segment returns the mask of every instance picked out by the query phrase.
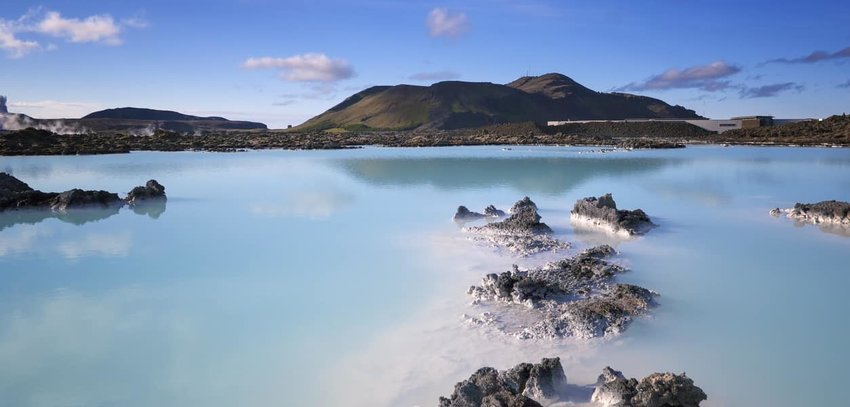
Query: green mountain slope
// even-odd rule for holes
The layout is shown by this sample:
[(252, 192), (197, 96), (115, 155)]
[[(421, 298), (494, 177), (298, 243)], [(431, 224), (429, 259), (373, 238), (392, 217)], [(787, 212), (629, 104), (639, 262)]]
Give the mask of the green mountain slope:
[(333, 128), (362, 129), (452, 129), (477, 127), (490, 124), (532, 121), (542, 123), (551, 120), (650, 118), (700, 118), (696, 113), (680, 106), (672, 106), (658, 99), (619, 93), (602, 93), (591, 90), (560, 74), (548, 74), (536, 77), (524, 77), (505, 85), (489, 83), (451, 81), (425, 86), (402, 85), (373, 87), (351, 96), (338, 105), (298, 126), (302, 130), (321, 130)]

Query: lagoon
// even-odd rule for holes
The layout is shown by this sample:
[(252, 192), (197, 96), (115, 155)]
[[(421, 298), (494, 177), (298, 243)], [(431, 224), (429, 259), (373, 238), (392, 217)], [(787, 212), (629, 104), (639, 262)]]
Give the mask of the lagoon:
[[(193, 152), (61, 157), (2, 157), (0, 167), (40, 190), (59, 191), (74, 187), (125, 192), (153, 177), (166, 186), (167, 205), (153, 212), (86, 213), (85, 217), (0, 213), (0, 405), (33, 406), (264, 405), (429, 406), (482, 365), (504, 368), (543, 357), (560, 356), (570, 383), (590, 384), (607, 364), (635, 378), (657, 371), (685, 371), (709, 396), (706, 406), (765, 405), (844, 405), (843, 380), (848, 362), (845, 289), (850, 283), (850, 236), (768, 216), (770, 208), (830, 199), (850, 200), (850, 149), (692, 146), (687, 149), (601, 152), (594, 148), (512, 146), (439, 148), (378, 148), (326, 151), (252, 151), (226, 154)], [(659, 307), (618, 337), (594, 340), (520, 341), (464, 325), (461, 315), (478, 313), (464, 292), (486, 274), (545, 262), (599, 243), (612, 244), (631, 271), (617, 279), (659, 291)], [(544, 221), (575, 248), (567, 252), (519, 259), (473, 242), (450, 219), (459, 204), (479, 211), (491, 203), (504, 210), (526, 194), (536, 201)], [(627, 240), (571, 226), (568, 213), (577, 199), (612, 192), (621, 208), (642, 208), (661, 226), (642, 237)]]

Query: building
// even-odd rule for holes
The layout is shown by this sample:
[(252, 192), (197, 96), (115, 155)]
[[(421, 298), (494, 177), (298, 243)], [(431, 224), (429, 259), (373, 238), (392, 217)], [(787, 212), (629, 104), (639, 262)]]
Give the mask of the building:
[(556, 126), (574, 123), (578, 123), (631, 122), (685, 122), (712, 132), (721, 133), (729, 130), (742, 129), (761, 127), (767, 127), (775, 125), (811, 120), (815, 119), (774, 119), (773, 116), (741, 116), (725, 120), (715, 119), (634, 119), (612, 120), (586, 120), (564, 121), (548, 121), (547, 126)]

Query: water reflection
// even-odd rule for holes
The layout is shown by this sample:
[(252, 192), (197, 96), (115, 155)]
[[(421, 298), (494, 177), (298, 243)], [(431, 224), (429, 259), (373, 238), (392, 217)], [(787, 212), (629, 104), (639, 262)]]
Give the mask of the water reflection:
[[(65, 211), (55, 211), (48, 209), (32, 209), (10, 210), (0, 212), (0, 231), (19, 224), (35, 225), (47, 219), (57, 219), (63, 222), (78, 226), (106, 219), (119, 213), (122, 208), (118, 206), (111, 206), (107, 207), (97, 207), (69, 209)], [(150, 200), (135, 205), (131, 208), (134, 213), (141, 215), (147, 215), (153, 219), (157, 219), (166, 211), (166, 200)]]
[(430, 185), (443, 189), (485, 188), (506, 185), (518, 190), (534, 193), (557, 194), (569, 191), (581, 183), (597, 177), (614, 177), (659, 171), (668, 166), (680, 163), (679, 159), (646, 157), (624, 158), (549, 157), (489, 158), (451, 157), (443, 158), (379, 158), (362, 160), (342, 160), (337, 163), (350, 174), (371, 184), (387, 186)]

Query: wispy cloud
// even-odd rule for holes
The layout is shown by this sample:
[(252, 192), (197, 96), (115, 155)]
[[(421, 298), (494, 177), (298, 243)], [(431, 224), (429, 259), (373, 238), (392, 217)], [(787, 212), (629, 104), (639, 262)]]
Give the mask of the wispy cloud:
[(16, 37), (16, 23), (0, 19), (0, 49), (4, 50), (10, 58), (20, 58), (31, 52), (39, 49), (40, 45), (36, 41), (24, 40)]
[(470, 29), (469, 21), (465, 13), (461, 12), (451, 12), (445, 8), (435, 8), (430, 11), (426, 19), (426, 24), (430, 37), (445, 37), (454, 38), (459, 37), (467, 33)]
[(51, 43), (44, 46), (36, 39), (22, 39), (21, 35), (40, 35), (64, 39), (72, 43), (98, 43), (116, 46), (123, 43), (121, 36), (125, 28), (143, 28), (147, 26), (147, 22), (140, 18), (133, 18), (122, 20), (118, 22), (109, 14), (94, 15), (83, 18), (73, 18), (63, 17), (61, 13), (56, 11), (45, 11), (40, 8), (34, 8), (16, 20), (7, 20), (0, 18), (0, 49), (6, 52), (7, 56), (11, 58), (20, 58), (32, 52), (44, 49), (49, 51), (56, 49), (57, 45)]
[(740, 94), (741, 98), (759, 98), (774, 97), (784, 92), (792, 90), (801, 91), (803, 90), (803, 86), (793, 82), (788, 82), (784, 83), (780, 83), (767, 85), (756, 87), (747, 87), (740, 90)]
[(740, 67), (728, 64), (723, 61), (716, 61), (709, 64), (690, 67), (684, 69), (672, 68), (660, 74), (650, 77), (646, 81), (639, 83), (634, 82), (616, 89), (620, 91), (636, 91), (696, 88), (711, 92), (728, 89), (734, 87), (730, 82), (721, 79), (731, 76), (741, 71)]
[(767, 61), (765, 64), (772, 63), (816, 63), (824, 61), (835, 60), (847, 58), (850, 58), (850, 47), (845, 48), (834, 52), (820, 51), (822, 50), (815, 51), (806, 56), (795, 58), (780, 58)]
[(435, 72), (425, 72), (415, 73), (408, 78), (415, 81), (435, 81), (452, 80), (457, 79), (461, 76), (458, 73), (450, 71), (439, 71)]
[(850, 80), (847, 80), (847, 81), (841, 84), (837, 85), (838, 88), (850, 88)]
[(276, 69), (281, 71), (281, 78), (288, 81), (305, 82), (332, 82), (350, 78), (356, 75), (352, 66), (345, 59), (332, 59), (321, 53), (309, 53), (305, 54), (281, 58), (268, 57), (250, 58), (243, 63), (245, 69)]

